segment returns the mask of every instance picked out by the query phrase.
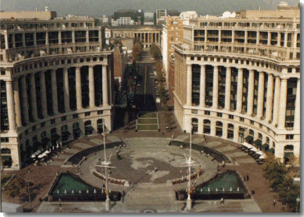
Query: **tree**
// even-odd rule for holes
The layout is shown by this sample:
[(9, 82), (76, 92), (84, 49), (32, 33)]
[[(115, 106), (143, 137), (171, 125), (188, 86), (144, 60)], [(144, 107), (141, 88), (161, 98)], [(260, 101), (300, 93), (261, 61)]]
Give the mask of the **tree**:
[(161, 60), (157, 60), (155, 64), (155, 68), (157, 73), (157, 79), (160, 83), (163, 77), (163, 64)]
[(6, 194), (14, 199), (16, 196), (20, 196), (22, 188), (26, 185), (25, 181), (18, 177), (14, 177), (7, 185), (5, 189), (5, 192)]
[(161, 51), (160, 49), (156, 44), (152, 44), (150, 49), (150, 53), (153, 58), (157, 60), (160, 59), (162, 54), (161, 55)]
[(132, 52), (134, 60), (138, 61), (139, 59), (140, 61), (141, 57), (143, 50), (143, 45), (139, 42), (135, 42), (133, 45), (133, 50)]

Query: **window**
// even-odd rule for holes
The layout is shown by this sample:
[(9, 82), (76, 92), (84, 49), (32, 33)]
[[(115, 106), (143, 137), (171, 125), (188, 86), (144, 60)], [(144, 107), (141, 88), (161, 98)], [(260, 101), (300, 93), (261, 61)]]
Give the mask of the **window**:
[(51, 124), (55, 124), (55, 119), (51, 119)]
[(43, 122), (40, 124), (41, 128), (45, 127), (45, 122)]
[(234, 116), (233, 115), (229, 115), (229, 119), (234, 119)]
[(85, 112), (85, 116), (90, 116), (90, 112)]
[(292, 68), (288, 68), (288, 73), (292, 73)]
[(294, 135), (292, 134), (287, 134), (286, 136), (286, 140), (293, 140), (294, 139)]
[(205, 111), (204, 114), (206, 115), (210, 115), (210, 111)]
[(7, 137), (1, 137), (1, 142), (9, 142), (9, 138)]
[(103, 114), (103, 111), (98, 111), (98, 114)]
[(217, 117), (222, 117), (222, 113), (217, 113)]
[(61, 117), (61, 121), (66, 121), (66, 116), (62, 116), (64, 117)]
[(32, 131), (35, 131), (36, 130), (36, 126), (33, 126), (32, 129)]
[(78, 114), (73, 114), (73, 119), (74, 119), (78, 118)]
[(252, 125), (254, 125), (254, 121), (251, 120), (250, 123)]
[(28, 135), (28, 130), (25, 130), (25, 135)]
[(243, 122), (244, 122), (244, 118), (240, 118), (240, 121)]

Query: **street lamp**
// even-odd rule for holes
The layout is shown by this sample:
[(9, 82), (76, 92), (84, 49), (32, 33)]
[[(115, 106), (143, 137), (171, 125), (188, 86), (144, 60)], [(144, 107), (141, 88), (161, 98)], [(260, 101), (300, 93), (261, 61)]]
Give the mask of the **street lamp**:
[(188, 166), (189, 164), (188, 173), (189, 171), (188, 178), (188, 192), (187, 205), (186, 207), (189, 212), (192, 208), (191, 191), (191, 170), (192, 166), (191, 168), (192, 162), (192, 131), (193, 127), (191, 124), (190, 135), (190, 140), (189, 155)]
[[(297, 214), (298, 205), (300, 201), (300, 197), (297, 197), (296, 200), (296, 212)], [(299, 211), (300, 211), (300, 210), (299, 209)]]
[(30, 169), (27, 170), (28, 176), (28, 192), (29, 198), (30, 208), (32, 209), (31, 195), (30, 192), (30, 179), (29, 181), (30, 171), (31, 173)]

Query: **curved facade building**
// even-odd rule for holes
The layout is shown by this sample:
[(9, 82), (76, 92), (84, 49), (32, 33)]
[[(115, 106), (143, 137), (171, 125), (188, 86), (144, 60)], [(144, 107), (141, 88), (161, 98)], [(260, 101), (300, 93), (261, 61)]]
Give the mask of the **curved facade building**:
[(33, 19), (2, 19), (0, 32), (1, 42), (0, 62), (1, 114), (1, 153), (3, 161), (12, 161), (5, 169), (20, 169), (25, 161), (30, 157), (32, 153), (41, 148), (44, 149), (57, 142), (67, 142), (82, 136), (101, 132), (104, 122), (107, 131), (112, 131), (113, 85), (113, 50), (104, 46), (104, 27), (95, 25), (94, 19), (87, 17), (67, 17), (69, 18)]
[[(175, 81), (174, 100), (175, 114), (183, 131), (190, 132), (191, 124), (195, 133), (219, 137), (241, 143), (245, 140), (255, 144), (264, 151), (273, 151), (276, 156), (286, 162), (292, 154), (299, 158), (300, 152), (300, 19), (299, 10), (289, 11), (257, 11), (257, 15), (252, 11), (243, 12), (237, 17), (233, 18), (203, 17), (190, 21), (189, 25), (184, 27), (184, 37), (182, 46), (174, 45), (175, 55)], [(280, 17), (283, 13), (285, 18)]]

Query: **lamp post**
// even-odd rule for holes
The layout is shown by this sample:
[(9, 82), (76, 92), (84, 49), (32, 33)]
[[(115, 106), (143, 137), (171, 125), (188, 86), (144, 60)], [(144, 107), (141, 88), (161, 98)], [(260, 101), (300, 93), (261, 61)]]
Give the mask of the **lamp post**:
[(27, 170), (28, 176), (28, 192), (29, 198), (30, 208), (32, 209), (31, 195), (30, 192), (30, 179), (29, 181), (30, 171), (31, 173), (30, 169)]
[[(296, 214), (298, 210), (298, 206), (300, 201), (300, 197), (297, 197), (296, 200)], [(300, 210), (299, 209), (299, 211), (300, 211)]]
[(188, 178), (188, 194), (187, 203), (186, 207), (189, 212), (192, 208), (191, 191), (191, 170), (192, 166), (191, 168), (192, 162), (192, 131), (193, 127), (191, 124), (190, 137), (190, 144), (189, 153), (189, 157), (188, 166), (189, 164), (188, 173), (189, 171)]

